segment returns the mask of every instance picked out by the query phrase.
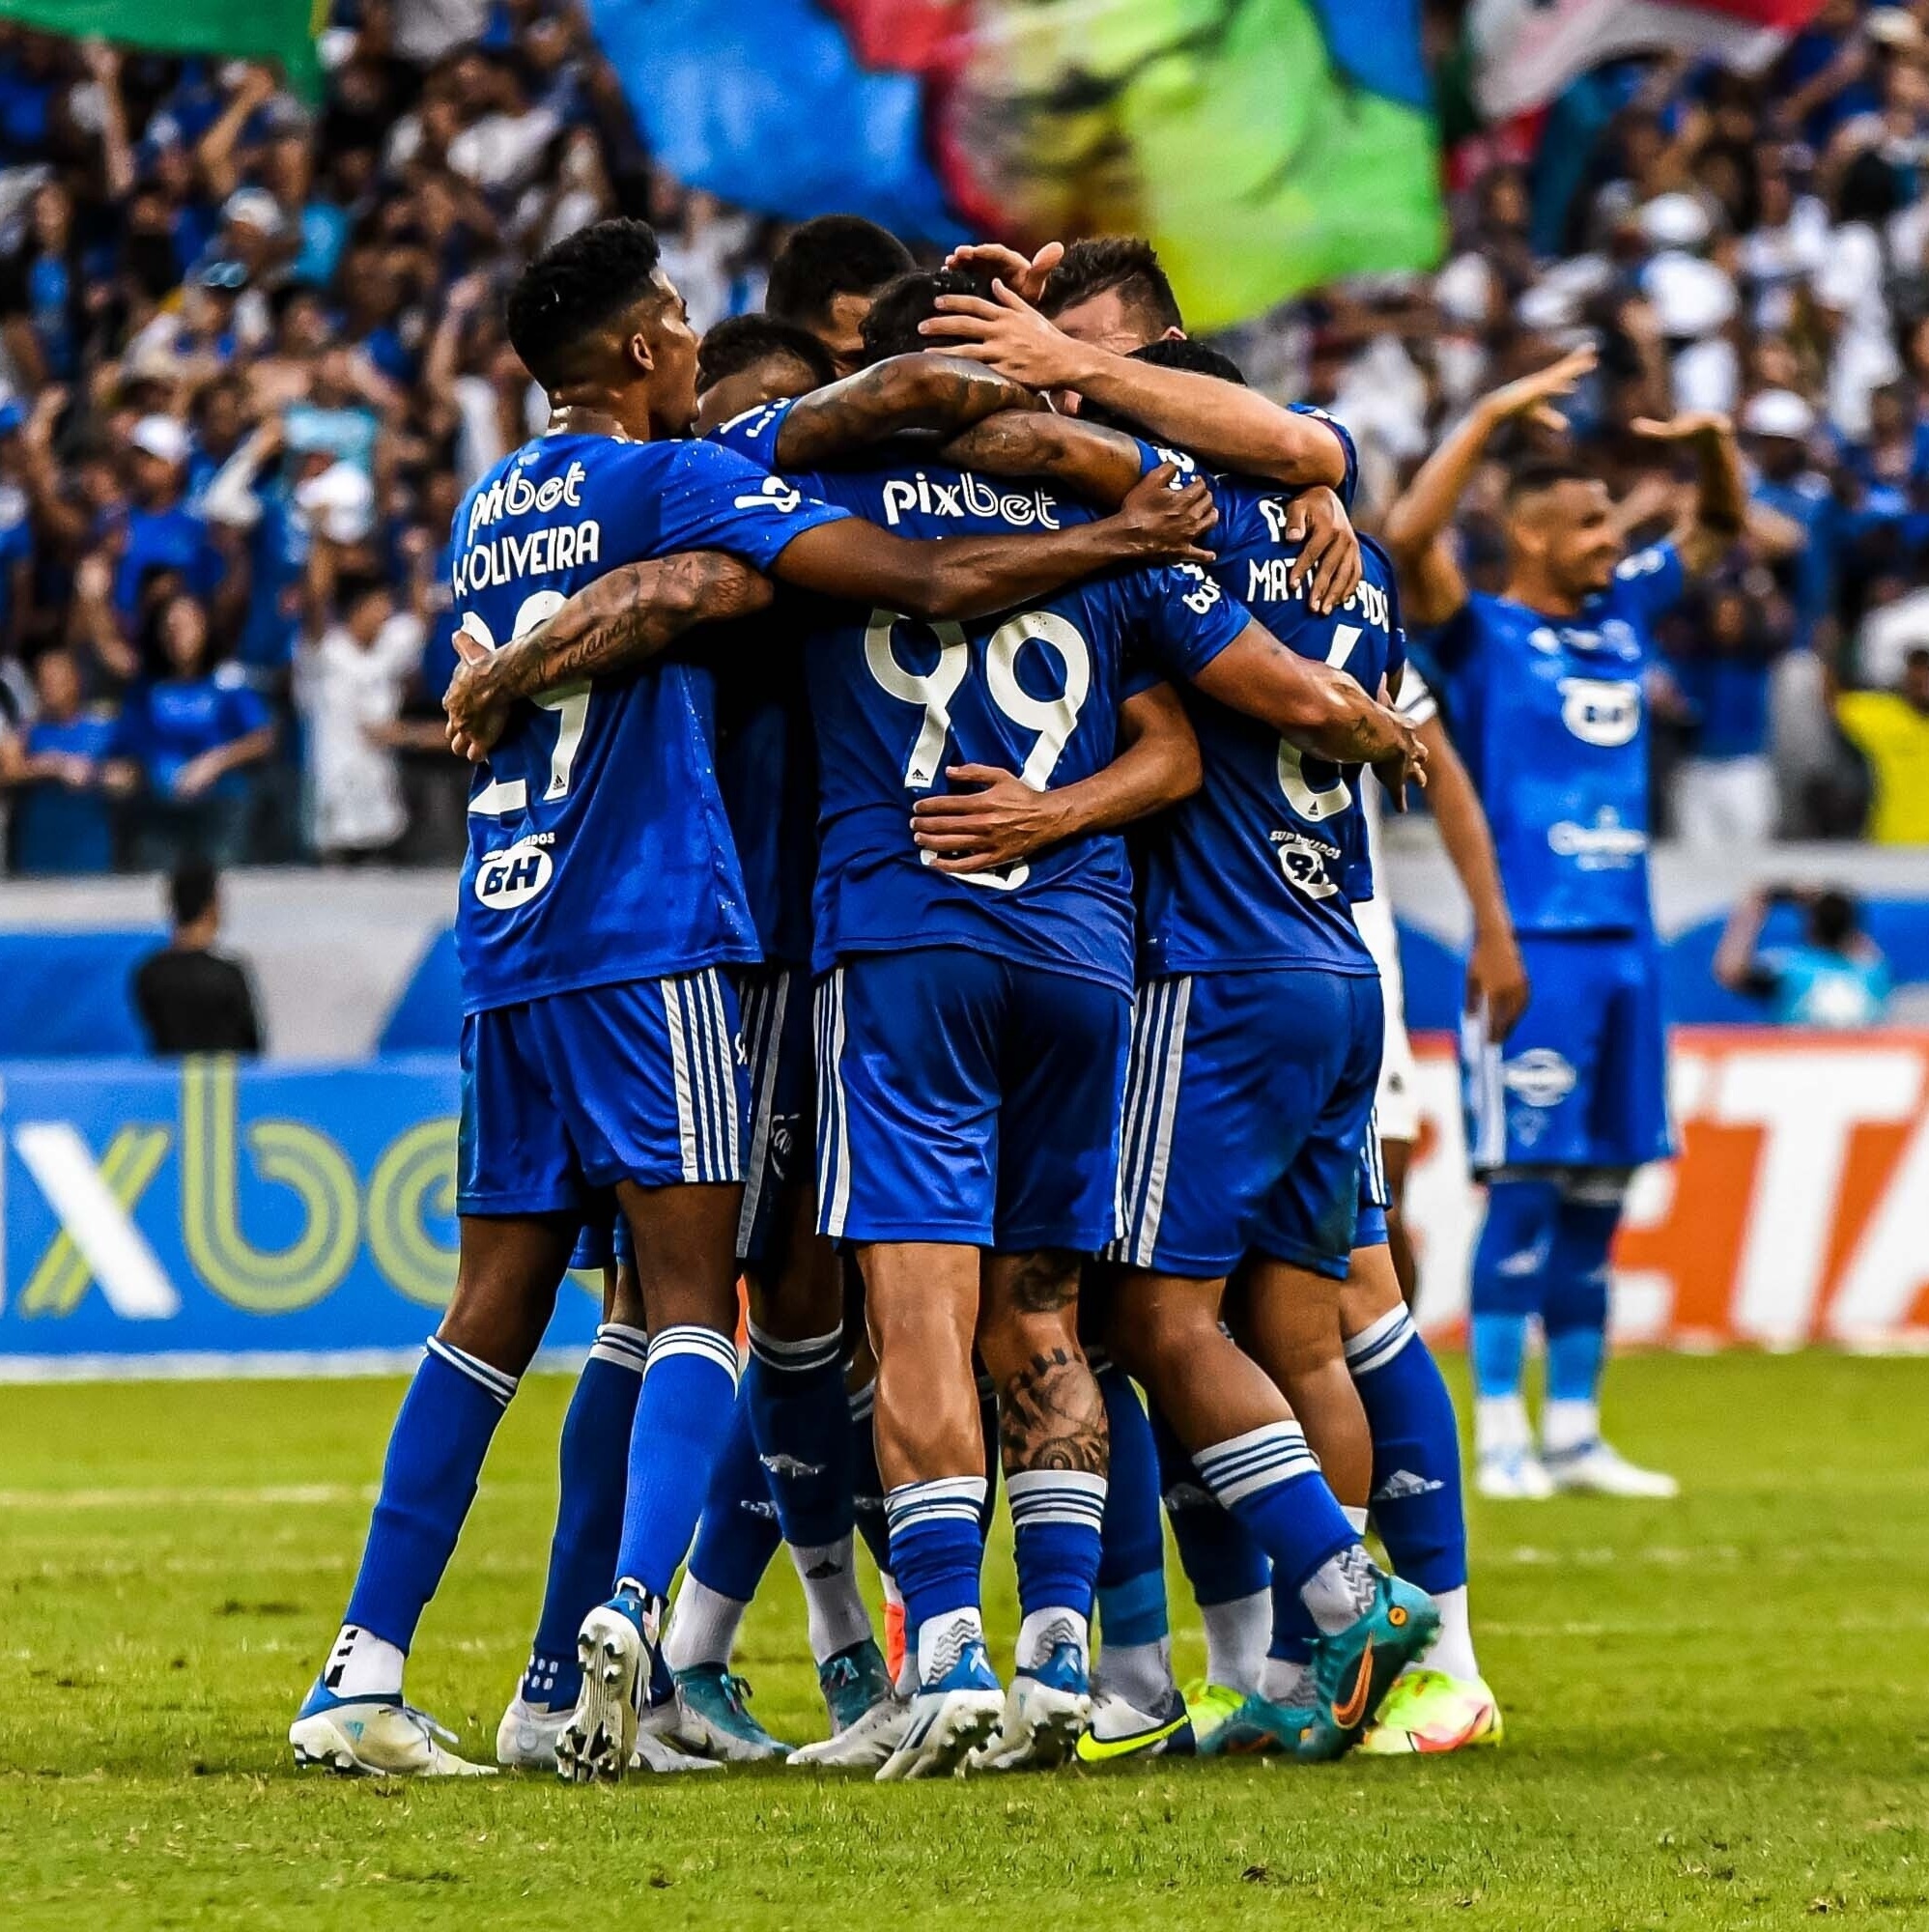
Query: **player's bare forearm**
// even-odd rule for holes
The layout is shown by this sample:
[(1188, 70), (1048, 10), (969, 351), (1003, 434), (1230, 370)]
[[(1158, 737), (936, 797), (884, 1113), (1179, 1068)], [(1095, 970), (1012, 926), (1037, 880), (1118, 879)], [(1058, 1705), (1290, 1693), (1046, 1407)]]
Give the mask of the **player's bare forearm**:
[(1709, 423), (1697, 438), (1698, 485), (1694, 523), (1679, 546), (1686, 568), (1696, 576), (1714, 568), (1735, 544), (1748, 516), (1747, 485), (1733, 429), (1724, 421)]
[(1489, 1037), (1505, 1039), (1526, 1006), (1528, 984), (1487, 818), (1476, 789), (1437, 715), (1417, 728), (1428, 754), (1428, 801), (1450, 861), (1467, 896), (1473, 920), (1473, 939), (1468, 977), (1468, 1002), (1485, 1008)]
[(1196, 371), (1166, 368), (1097, 350), (1077, 390), (1189, 451), (1213, 469), (1234, 469), (1296, 487), (1323, 484), (1338, 488), (1346, 481), (1346, 451), (1337, 434), (1319, 418), (1288, 411), (1258, 392)]
[(995, 476), (1046, 478), (1059, 482), (1087, 500), (1107, 508), (1118, 508), (1141, 478), (1142, 463), (1140, 444), (1121, 432), (1041, 411), (999, 411), (948, 442), (941, 453), (943, 461)]
[(749, 615), (768, 605), (773, 591), (768, 581), (745, 563), (722, 552), (699, 551), (620, 566), (576, 593), (547, 620), (488, 655), (462, 658), (443, 699), (451, 744), (466, 755), (478, 759), (496, 741), (513, 704), (563, 685), (630, 671), (662, 652), (695, 625)]
[(1305, 750), (1339, 764), (1375, 766), (1398, 803), (1406, 781), (1425, 782), (1426, 750), (1414, 729), (1340, 669), (1297, 656), (1255, 621), (1193, 679), (1199, 689), (1218, 701), (1257, 719)]
[(1174, 491), (1172, 466), (1161, 466), (1132, 490), (1117, 514), (1089, 524), (1036, 535), (982, 535), (925, 542), (905, 540), (856, 518), (819, 526), (794, 537), (771, 567), (773, 574), (785, 582), (825, 595), (873, 604), (924, 619), (981, 616), (1040, 597), (1100, 570), (1121, 565), (1212, 560), (1199, 541), (1217, 518), (1208, 494), (1200, 484)]
[(1402, 569), (1424, 554), (1448, 530), (1495, 431), (1505, 419), (1489, 397), (1476, 403), (1426, 459), (1387, 513), (1381, 536)]
[(908, 431), (958, 432), (999, 412), (1039, 410), (1043, 399), (979, 362), (949, 355), (919, 353), (888, 358), (804, 397), (792, 406), (780, 426), (775, 451), (778, 464), (785, 469), (810, 468)]
[(1121, 750), (1105, 768), (1060, 792), (1068, 835), (1119, 830), (1192, 796), (1203, 781), (1203, 761), (1198, 740), (1177, 692), (1162, 683), (1126, 699), (1120, 712)]

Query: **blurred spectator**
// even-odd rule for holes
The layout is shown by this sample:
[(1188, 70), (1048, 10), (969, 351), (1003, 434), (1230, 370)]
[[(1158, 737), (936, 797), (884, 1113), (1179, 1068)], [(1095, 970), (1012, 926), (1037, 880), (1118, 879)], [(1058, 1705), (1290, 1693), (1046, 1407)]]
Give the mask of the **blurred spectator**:
[(151, 672), (128, 691), (115, 745), (116, 754), (135, 763), (144, 789), (134, 841), (135, 864), (144, 869), (168, 869), (191, 855), (224, 866), (241, 857), (253, 799), (247, 772), (272, 753), (276, 732), (269, 708), (233, 667), (210, 668), (208, 615), (199, 598), (177, 588), (156, 605), (148, 627)]
[(132, 976), (131, 997), (153, 1054), (168, 1057), (196, 1053), (261, 1054), (264, 1044), (251, 980), (241, 964), (213, 951), (220, 932), (221, 908), (217, 870), (202, 858), (179, 866), (167, 883), (172, 930), (169, 944), (143, 961)]
[[(1755, 889), (1739, 899), (1723, 931), (1712, 965), (1716, 979), (1732, 992), (1766, 1003), (1775, 1023), (1840, 1029), (1863, 1028), (1881, 1022), (1889, 997), (1890, 976), (1884, 953), (1861, 929), (1856, 901), (1840, 890), (1779, 886)], [(1773, 909), (1782, 905), (1800, 911), (1803, 931), (1798, 944), (1765, 949), (1760, 940)]]
[(34, 674), (37, 714), (27, 724), (0, 739), (0, 782), (14, 790), (11, 867), (20, 874), (95, 873), (109, 870), (115, 858), (112, 797), (131, 787), (132, 771), (113, 758), (119, 728), (110, 711), (84, 707), (81, 678), (72, 656), (62, 649), (49, 649), (35, 662)]
[(1840, 693), (1835, 699), (1835, 715), (1845, 735), (1868, 763), (1874, 790), (1867, 834), (1878, 844), (1929, 845), (1929, 646), (1914, 645), (1908, 651), (1900, 680), (1893, 691), (1861, 690)]

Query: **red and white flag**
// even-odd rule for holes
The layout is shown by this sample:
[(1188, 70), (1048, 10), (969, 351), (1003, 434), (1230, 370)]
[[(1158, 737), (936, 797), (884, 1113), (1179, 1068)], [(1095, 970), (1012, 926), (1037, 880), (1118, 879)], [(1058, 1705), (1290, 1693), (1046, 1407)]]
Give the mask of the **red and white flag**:
[(1681, 51), (1714, 59), (1745, 72), (1764, 69), (1819, 8), (1820, 0), (1473, 0), (1466, 29), (1473, 55), (1473, 89), (1476, 104), (1488, 122), (1500, 122), (1552, 99), (1574, 77), (1602, 62), (1645, 51)]

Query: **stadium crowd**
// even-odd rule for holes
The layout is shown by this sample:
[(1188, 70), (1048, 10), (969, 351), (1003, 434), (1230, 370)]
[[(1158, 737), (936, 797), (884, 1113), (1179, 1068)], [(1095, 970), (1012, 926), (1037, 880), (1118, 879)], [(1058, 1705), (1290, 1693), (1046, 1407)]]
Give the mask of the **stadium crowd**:
[[(262, 67), (139, 55), (0, 25), (0, 769), (16, 873), (270, 860), (449, 861), (461, 851), (465, 772), (442, 752), (438, 699), (452, 665), (446, 539), (460, 495), (542, 419), (499, 320), (505, 282), (529, 252), (607, 213), (647, 212), (697, 328), (757, 304), (777, 227), (658, 173), (578, 9), (547, 0), (397, 9), (386, 0), (336, 0), (321, 108), (304, 107)], [(1625, 429), (1636, 417), (1708, 409), (1736, 416), (1753, 470), (1754, 506), (1745, 544), (1669, 626), (1655, 698), (1662, 823), (1711, 848), (1784, 835), (1929, 843), (1929, 42), (1914, 9), (1831, 0), (1760, 81), (1669, 60), (1625, 61), (1584, 76), (1536, 124), (1471, 137), (1451, 154), (1455, 241), (1441, 271), (1333, 289), (1240, 331), (1240, 358), (1272, 387), (1332, 408), (1360, 442), (1365, 525), (1471, 397), (1588, 332), (1602, 359), (1573, 416), (1635, 524), (1663, 522), (1677, 486)], [(1498, 569), (1495, 481), (1461, 532), (1474, 582)]]

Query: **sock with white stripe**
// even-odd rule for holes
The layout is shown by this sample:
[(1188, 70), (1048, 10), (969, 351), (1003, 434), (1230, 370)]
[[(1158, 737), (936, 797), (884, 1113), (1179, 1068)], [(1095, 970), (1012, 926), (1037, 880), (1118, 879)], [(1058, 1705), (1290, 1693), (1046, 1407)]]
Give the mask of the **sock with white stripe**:
[(1016, 1653), (1017, 1667), (1024, 1671), (1043, 1665), (1058, 1643), (1072, 1643), (1083, 1659), (1089, 1655), (1090, 1624), (1100, 1559), (1100, 1531), (1107, 1488), (1106, 1477), (1078, 1472), (1027, 1469), (1007, 1475), (1007, 1487), (1014, 1531), (1014, 1548), (1022, 1620)]
[(757, 1456), (745, 1393), (740, 1386), (726, 1440), (713, 1469), (682, 1586), (678, 1591), (666, 1640), (665, 1659), (673, 1670), (701, 1665), (727, 1666), (739, 1623), (781, 1541), (764, 1469)]
[[(1395, 1574), (1430, 1593), (1437, 1605), (1450, 1592), (1463, 1600), (1468, 1572), (1459, 1434), (1452, 1399), (1430, 1350), (1404, 1307), (1397, 1307), (1345, 1343), (1346, 1356), (1366, 1415), (1373, 1445), (1372, 1512)], [(1449, 1646), (1449, 1658), (1430, 1657), (1428, 1662), (1456, 1676), (1479, 1675), (1468, 1637)]]
[(986, 1484), (982, 1476), (958, 1476), (896, 1485), (886, 1494), (894, 1575), (904, 1599), (908, 1647), (916, 1653), (920, 1683), (932, 1683), (946, 1675), (972, 1641), (981, 1641), (980, 1578), (983, 1546), (979, 1520)]
[(728, 1439), (736, 1410), (737, 1354), (731, 1338), (699, 1324), (674, 1324), (652, 1337), (630, 1443), (627, 1495), (616, 1568), (618, 1577), (637, 1580), (651, 1597), (665, 1598), (691, 1544), (716, 1464)]
[[(480, 1468), (496, 1427), (519, 1378), (433, 1337), (398, 1413), (388, 1444), (382, 1484), (335, 1655), (324, 1673), (324, 1688), (338, 1694), (400, 1695), (400, 1660), (410, 1648), (423, 1610), (439, 1585), (476, 1491)], [(394, 1651), (373, 1649), (370, 1639)]]
[(1362, 1613), (1351, 1553), (1365, 1551), (1327, 1485), (1296, 1421), (1266, 1424), (1197, 1452), (1193, 1460), (1210, 1490), (1247, 1527), (1271, 1558), (1275, 1579), (1300, 1592), (1319, 1628), (1329, 1633), (1346, 1629)]
[(558, 1510), (542, 1609), (520, 1692), (526, 1703), (539, 1708), (573, 1708), (582, 1683), (575, 1644), (583, 1619), (608, 1594), (613, 1580), (627, 1477), (628, 1446), (646, 1356), (647, 1337), (641, 1330), (617, 1323), (601, 1325), (571, 1400), (561, 1434)]
[(781, 1529), (803, 1586), (812, 1658), (820, 1664), (871, 1634), (868, 1612), (857, 1588), (853, 1535), (852, 1443), (843, 1380), (841, 1327), (805, 1341), (782, 1341), (752, 1324), (746, 1384), (756, 1443)]
[(1157, 1451), (1149, 1419), (1129, 1378), (1115, 1366), (1092, 1361), (1093, 1373), (1106, 1406), (1109, 1462), (1096, 1595), (1102, 1642), (1096, 1668), (1106, 1690), (1118, 1692), (1142, 1711), (1157, 1711), (1173, 1689), (1160, 1509)]

